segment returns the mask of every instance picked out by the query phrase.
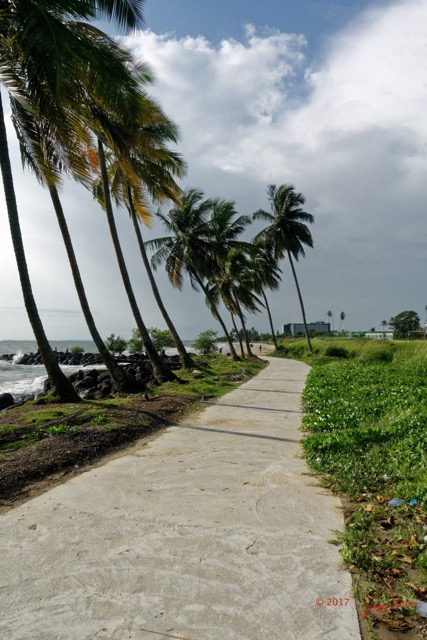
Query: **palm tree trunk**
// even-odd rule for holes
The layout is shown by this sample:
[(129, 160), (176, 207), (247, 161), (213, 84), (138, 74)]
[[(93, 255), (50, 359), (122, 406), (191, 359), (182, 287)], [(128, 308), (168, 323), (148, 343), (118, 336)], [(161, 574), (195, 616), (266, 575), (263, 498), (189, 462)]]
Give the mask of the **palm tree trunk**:
[(49, 186), (49, 191), (56, 214), (69, 261), (76, 290), (80, 303), (83, 314), (92, 338), (105, 365), (109, 373), (115, 389), (120, 392), (129, 392), (141, 390), (141, 386), (136, 381), (131, 379), (117, 363), (105, 345), (96, 327), (89, 305), (80, 273), (71, 239), (57, 188), (53, 186)]
[(277, 341), (275, 336), (272, 318), (268, 302), (266, 295), (263, 289), (261, 289), (261, 293), (262, 293), (264, 299), (265, 307), (266, 307), (270, 325), (272, 338), (276, 351), (278, 348)]
[(26, 259), (20, 225), (12, 174), (1, 95), (0, 96), (0, 162), (12, 241), (18, 269), (25, 306), (35, 337), (41, 357), (51, 383), (60, 402), (78, 402), (80, 399), (72, 384), (60, 369), (57, 359), (48, 342), (38, 311), (33, 294)]
[(248, 356), (254, 357), (254, 355), (251, 348), (249, 339), (246, 327), (244, 320), (244, 316), (238, 299), (235, 295), (234, 301), (240, 320), (242, 327), (247, 349)]
[(225, 335), (228, 343), (233, 361), (240, 361), (241, 359), (236, 352), (232, 341), (228, 331), (225, 324), (220, 315), (217, 307), (212, 297), (205, 286), (202, 281), (197, 274), (192, 274), (197, 282), (208, 300), (214, 312), (216, 318), (220, 324)]
[(243, 342), (241, 338), (241, 336), (237, 328), (237, 326), (235, 322), (234, 315), (233, 313), (230, 313), (233, 326), (233, 327), (235, 331), (240, 345), (241, 355), (244, 359), (245, 356), (243, 344)]
[(176, 377), (159, 355), (155, 349), (141, 316), (133, 290), (128, 272), (121, 247), (115, 223), (111, 201), (107, 171), (102, 141), (98, 139), (98, 149), (104, 194), (105, 208), (110, 231), (124, 285), (136, 324), (141, 337), (148, 357), (153, 368), (153, 373), (156, 379), (161, 381), (172, 380), (176, 380)]
[(191, 357), (187, 352), (183, 343), (164, 305), (161, 297), (148, 259), (133, 203), (131, 193), (129, 188), (128, 194), (130, 205), (130, 212), (136, 235), (141, 255), (148, 277), (156, 302), (162, 314), (166, 324), (171, 334), (180, 359), (181, 365), (184, 369), (193, 369), (195, 365)]
[(288, 250), (287, 253), (290, 263), (295, 283), (297, 290), (298, 295), (302, 314), (305, 331), (307, 345), (310, 353), (312, 353), (312, 347), (308, 331), (305, 312), (304, 306), (300, 289), (293, 262), (292, 259), (291, 254)]

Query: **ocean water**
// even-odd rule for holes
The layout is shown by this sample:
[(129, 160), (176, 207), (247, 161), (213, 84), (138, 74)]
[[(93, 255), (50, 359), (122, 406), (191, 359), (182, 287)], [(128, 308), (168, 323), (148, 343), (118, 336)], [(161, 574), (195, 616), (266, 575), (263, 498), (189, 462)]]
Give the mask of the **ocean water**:
[[(46, 371), (43, 365), (19, 365), (19, 358), (25, 353), (35, 353), (38, 349), (37, 345), (35, 341), (3, 341), (0, 341), (0, 354), (15, 354), (13, 362), (0, 361), (0, 393), (11, 393), (15, 400), (18, 401), (43, 391), (43, 385), (46, 378)], [(82, 346), (86, 352), (98, 352), (92, 341), (52, 341), (51, 346), (58, 351), (64, 351), (76, 345)], [(79, 367), (64, 366), (62, 368), (67, 375), (79, 369)]]
[[(43, 386), (47, 376), (46, 371), (43, 365), (19, 365), (20, 356), (26, 353), (33, 353), (37, 352), (37, 345), (35, 341), (10, 341), (4, 340), (0, 342), (0, 355), (9, 354), (15, 354), (13, 362), (8, 362), (0, 360), (0, 394), (8, 392), (18, 401), (34, 395), (43, 391)], [(96, 353), (97, 349), (92, 341), (51, 341), (51, 346), (59, 352), (69, 350), (76, 345), (82, 346), (87, 353)], [(61, 366), (62, 370), (68, 375), (81, 368), (77, 366)], [(171, 355), (176, 354), (176, 349), (166, 349), (166, 354)], [(183, 341), (186, 346), (190, 346), (192, 341)]]

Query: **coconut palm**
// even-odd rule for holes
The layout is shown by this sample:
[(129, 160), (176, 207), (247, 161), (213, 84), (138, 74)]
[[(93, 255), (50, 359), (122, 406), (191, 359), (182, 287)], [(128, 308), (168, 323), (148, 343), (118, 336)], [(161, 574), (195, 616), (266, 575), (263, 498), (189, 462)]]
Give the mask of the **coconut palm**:
[[(219, 270), (217, 256), (225, 250), (219, 250), (211, 222), (212, 212), (215, 205), (214, 200), (204, 199), (204, 194), (196, 189), (189, 189), (182, 194), (179, 205), (175, 205), (166, 217), (160, 212), (156, 213), (166, 229), (171, 235), (159, 238), (146, 242), (146, 246), (155, 250), (152, 260), (154, 270), (161, 264), (165, 264), (168, 276), (173, 286), (179, 289), (183, 286), (184, 275), (188, 274), (193, 290), (202, 290), (213, 314), (220, 324), (229, 345), (230, 351), (234, 360), (240, 359), (235, 350), (231, 338), (214, 300), (210, 295), (206, 280)], [(223, 240), (225, 234), (220, 222), (220, 215), (217, 211), (216, 230), (218, 236), (221, 228), (223, 232)]]
[(326, 313), (326, 317), (332, 322), (332, 331), (334, 330), (333, 319), (333, 312), (330, 310), (329, 309)]
[[(187, 351), (167, 311), (160, 294), (146, 251), (139, 224), (146, 219), (148, 210), (146, 191), (153, 200), (160, 202), (166, 198), (178, 201), (179, 189), (173, 178), (173, 174), (181, 177), (185, 170), (185, 164), (180, 156), (170, 151), (164, 145), (164, 141), (177, 141), (177, 131), (174, 125), (159, 112), (158, 122), (143, 128), (140, 133), (139, 142), (143, 139), (143, 148), (144, 156), (138, 157), (134, 153), (131, 161), (134, 172), (139, 180), (132, 180), (127, 172), (110, 156), (108, 169), (111, 176), (111, 189), (117, 205), (123, 204), (128, 209), (134, 228), (142, 260), (157, 304), (171, 334), (183, 368), (194, 368), (194, 363)], [(148, 152), (145, 138), (151, 138)]]
[(313, 215), (303, 210), (305, 199), (302, 193), (296, 192), (292, 185), (286, 184), (278, 186), (270, 184), (267, 189), (267, 197), (270, 204), (270, 212), (259, 210), (253, 216), (255, 220), (264, 220), (270, 224), (256, 236), (255, 241), (263, 241), (266, 248), (276, 260), (287, 256), (290, 264), (300, 304), (308, 349), (312, 353), (312, 348), (307, 326), (305, 310), (293, 260), (298, 261), (300, 256), (305, 257), (305, 246), (313, 247), (313, 239), (310, 231), (305, 223), (314, 223)]
[[(136, 382), (128, 377), (125, 372), (116, 362), (105, 345), (96, 327), (87, 299), (58, 192), (58, 184), (61, 171), (67, 171), (77, 179), (89, 182), (91, 174), (91, 165), (86, 159), (87, 144), (90, 137), (85, 127), (76, 128), (74, 120), (69, 123), (69, 135), (58, 140), (52, 138), (52, 131), (45, 119), (37, 120), (37, 114), (28, 115), (17, 100), (11, 99), (12, 117), (17, 132), (24, 164), (31, 168), (40, 182), (48, 187), (68, 256), (75, 285), (83, 313), (91, 335), (111, 377), (114, 387), (121, 392), (136, 391), (139, 387)], [(96, 38), (93, 42), (93, 30), (89, 34), (92, 40), (86, 42), (87, 46), (91, 46), (96, 54), (102, 38), (103, 46), (97, 59), (105, 60), (110, 74), (115, 62), (114, 51), (109, 51), (110, 39), (96, 30)], [(73, 104), (66, 102), (67, 109), (64, 113), (64, 120), (68, 117)], [(82, 36), (80, 28), (78, 35)], [(87, 68), (84, 73), (87, 77)]]
[(133, 289), (124, 257), (120, 242), (114, 217), (111, 199), (109, 182), (103, 144), (100, 138), (98, 141), (98, 150), (102, 182), (102, 197), (112, 240), (119, 268), (132, 312), (148, 358), (153, 368), (153, 374), (158, 381), (174, 380), (177, 378), (169, 368), (156, 350), (153, 344), (140, 312)]
[[(88, 20), (95, 17), (100, 10), (126, 26), (135, 27), (142, 19), (142, 5), (140, 1), (120, 0), (102, 0), (98, 2), (84, 2), (52, 0), (49, 4), (43, 1), (14, 0), (0, 10), (0, 55), (2, 60), (0, 80), (10, 96), (19, 102), (29, 116), (34, 112), (44, 117), (51, 127), (64, 132), (61, 110), (57, 108), (57, 102), (67, 95), (71, 97), (75, 67), (81, 65), (81, 60), (85, 55), (84, 49), (67, 22), (68, 18)], [(23, 243), (7, 141), (3, 104), (0, 95), (0, 163), (11, 235), (26, 309), (48, 377), (59, 399), (63, 401), (77, 401), (78, 397), (72, 385), (61, 371), (47, 338), (38, 311), (32, 290)]]
[(341, 329), (343, 321), (345, 320), (346, 316), (345, 312), (341, 312), (340, 315), (340, 320), (339, 331), (341, 334)]
[(281, 279), (281, 271), (276, 260), (272, 254), (268, 252), (262, 242), (254, 245), (251, 255), (253, 279), (253, 289), (258, 295), (262, 295), (265, 307), (268, 315), (272, 338), (275, 348), (278, 348), (271, 312), (265, 290), (266, 286), (271, 290), (278, 290)]
[(235, 314), (239, 317), (242, 327), (243, 335), (246, 343), (246, 347), (248, 355), (254, 357), (251, 349), (250, 342), (245, 322), (245, 318), (242, 307), (252, 312), (257, 312), (262, 303), (253, 292), (253, 285), (254, 279), (250, 259), (241, 247), (235, 247), (230, 249), (226, 257), (220, 265), (220, 269), (211, 280), (212, 284), (210, 290), (210, 294), (217, 302), (221, 299), (233, 318), (233, 324), (238, 335), (242, 353), (243, 356), (243, 346), (241, 342), (240, 335), (235, 326), (234, 319)]
[(90, 73), (83, 79), (80, 100), (82, 107), (79, 112), (87, 131), (93, 135), (97, 142), (97, 154), (92, 155), (93, 168), (97, 176), (95, 194), (104, 207), (120, 271), (132, 311), (148, 357), (152, 365), (154, 376), (159, 380), (171, 380), (176, 378), (154, 347), (138, 307), (131, 283), (117, 231), (111, 200), (109, 179), (105, 157), (105, 147), (112, 152), (133, 181), (137, 180), (132, 169), (130, 158), (141, 130), (146, 122), (147, 115), (156, 105), (142, 90), (141, 86), (151, 81), (151, 71), (144, 65), (134, 65), (128, 53), (118, 47), (114, 49), (112, 64), (115, 78), (120, 77), (120, 83), (115, 82), (111, 87), (108, 82), (104, 96), (99, 90), (97, 78)]

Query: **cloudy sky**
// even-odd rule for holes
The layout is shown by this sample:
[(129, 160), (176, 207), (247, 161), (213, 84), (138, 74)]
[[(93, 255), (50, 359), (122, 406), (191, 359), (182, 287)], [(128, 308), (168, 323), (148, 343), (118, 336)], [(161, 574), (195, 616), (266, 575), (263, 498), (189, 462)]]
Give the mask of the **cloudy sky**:
[[(157, 80), (151, 91), (182, 130), (179, 148), (190, 167), (182, 186), (196, 186), (209, 195), (235, 200), (238, 212), (248, 214), (266, 205), (265, 191), (267, 184), (291, 183), (306, 196), (306, 209), (316, 217), (312, 230), (315, 246), (297, 266), (309, 321), (323, 320), (329, 308), (337, 319), (342, 310), (346, 315), (344, 328), (358, 330), (369, 329), (405, 309), (415, 309), (425, 320), (427, 220), (425, 212), (427, 199), (427, 79), (427, 0), (300, 0), (296, 9), (294, 0), (238, 0), (210, 3), (195, 0), (146, 0), (146, 30), (125, 38), (127, 47), (153, 68)], [(53, 339), (84, 339), (89, 337), (80, 313), (60, 237), (48, 198), (31, 176), (22, 173), (13, 131), (9, 126), (19, 208), (34, 291), (48, 335)], [(79, 186), (66, 182), (61, 194), (93, 311), (102, 334), (120, 333), (128, 337), (134, 325), (115, 264), (104, 214)], [(2, 199), (0, 223), (0, 339), (26, 339), (32, 336), (23, 305)], [(190, 339), (205, 328), (217, 328), (200, 295), (192, 292), (188, 284), (181, 293), (173, 290), (163, 272), (158, 272), (159, 285), (183, 339)], [(144, 275), (127, 213), (118, 210), (119, 230), (146, 325), (163, 326)], [(283, 262), (283, 286), (271, 299), (276, 325), (300, 321), (300, 311), (287, 263)], [(261, 315), (248, 317), (248, 325), (267, 330), (267, 320)], [(156, 223), (143, 233), (148, 240), (163, 233)]]

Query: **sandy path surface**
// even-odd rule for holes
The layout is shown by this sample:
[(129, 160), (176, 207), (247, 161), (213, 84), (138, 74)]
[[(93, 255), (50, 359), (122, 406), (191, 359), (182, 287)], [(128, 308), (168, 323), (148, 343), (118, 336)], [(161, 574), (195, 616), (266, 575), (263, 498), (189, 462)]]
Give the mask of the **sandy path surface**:
[[(342, 525), (339, 500), (316, 487), (300, 457), (300, 396), (308, 369), (303, 363), (273, 358), (269, 366), (256, 377), (178, 427), (172, 427), (151, 443), (66, 482), (0, 517), (0, 637), (10, 640), (150, 640), (172, 638), (191, 640), (349, 640), (360, 638), (349, 573), (340, 570), (338, 549), (327, 542)], [(341, 599), (342, 606), (326, 606), (329, 598)], [(315, 604), (322, 597), (324, 605)]]

